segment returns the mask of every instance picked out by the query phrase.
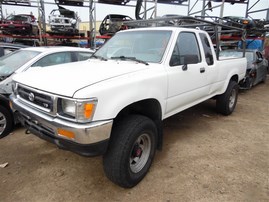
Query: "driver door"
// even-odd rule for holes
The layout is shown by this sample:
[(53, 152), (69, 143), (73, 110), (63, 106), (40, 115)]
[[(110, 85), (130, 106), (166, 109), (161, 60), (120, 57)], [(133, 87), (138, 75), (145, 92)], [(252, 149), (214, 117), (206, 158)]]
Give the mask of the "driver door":
[(168, 77), (168, 97), (167, 101), (166, 114), (174, 114), (187, 108), (197, 103), (208, 95), (209, 91), (209, 87), (207, 79), (207, 69), (208, 65), (202, 58), (196, 34), (192, 32), (180, 32), (177, 38), (170, 61), (169, 66), (167, 69)]

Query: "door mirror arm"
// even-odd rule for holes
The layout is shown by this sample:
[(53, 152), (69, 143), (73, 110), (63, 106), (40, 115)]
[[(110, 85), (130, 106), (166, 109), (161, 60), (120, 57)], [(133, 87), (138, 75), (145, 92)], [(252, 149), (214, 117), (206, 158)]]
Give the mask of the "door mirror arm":
[(185, 71), (188, 69), (187, 63), (186, 65), (185, 63), (182, 67), (182, 70)]

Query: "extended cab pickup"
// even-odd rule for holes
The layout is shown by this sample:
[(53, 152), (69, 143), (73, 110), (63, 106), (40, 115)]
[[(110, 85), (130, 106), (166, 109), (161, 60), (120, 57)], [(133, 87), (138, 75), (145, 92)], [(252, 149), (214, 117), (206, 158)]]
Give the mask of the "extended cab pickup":
[(91, 156), (103, 154), (103, 160), (104, 170), (108, 178), (122, 187), (132, 187), (142, 180), (150, 168), (156, 149), (161, 149), (162, 143), (162, 121), (175, 114), (211, 98), (216, 99), (217, 111), (227, 116), (232, 113), (236, 105), (238, 94), (238, 82), (244, 78), (246, 70), (246, 58), (233, 58), (218, 60), (211, 40), (207, 32), (197, 29), (169, 27), (150, 28), (132, 29), (118, 32), (87, 61), (50, 67), (36, 71), (25, 72), (14, 77), (15, 88), (14, 93), (11, 97), (13, 108), (19, 113), (22, 124), (32, 133), (65, 149), (84, 155)]

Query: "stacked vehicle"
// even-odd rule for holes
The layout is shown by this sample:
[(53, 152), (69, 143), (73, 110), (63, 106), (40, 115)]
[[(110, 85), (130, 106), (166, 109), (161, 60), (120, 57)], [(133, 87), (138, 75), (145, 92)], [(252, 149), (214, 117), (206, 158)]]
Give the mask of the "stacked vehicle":
[(112, 36), (117, 32), (121, 30), (127, 29), (128, 27), (123, 24), (124, 22), (134, 20), (130, 17), (125, 15), (115, 14), (109, 14), (103, 19), (100, 25), (99, 30), (100, 35), (103, 35)]
[(51, 31), (47, 32), (52, 35), (54, 34), (63, 35), (74, 35), (79, 34), (79, 25), (80, 19), (75, 12), (64, 8), (64, 7), (59, 6), (59, 8), (57, 9), (53, 9), (50, 14), (49, 17), (48, 21)]
[(38, 25), (36, 19), (33, 15), (21, 14), (17, 14), (19, 15), (11, 15), (9, 16), (5, 19), (0, 21), (0, 29), (3, 34), (13, 34), (26, 35), (30, 36), (32, 35), (36, 36), (39, 34), (39, 30)]

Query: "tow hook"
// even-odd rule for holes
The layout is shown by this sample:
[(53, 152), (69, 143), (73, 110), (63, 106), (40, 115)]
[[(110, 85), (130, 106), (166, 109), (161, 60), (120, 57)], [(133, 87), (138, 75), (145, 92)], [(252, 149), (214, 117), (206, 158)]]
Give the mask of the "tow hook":
[(30, 130), (28, 128), (25, 130), (25, 134), (31, 134)]

